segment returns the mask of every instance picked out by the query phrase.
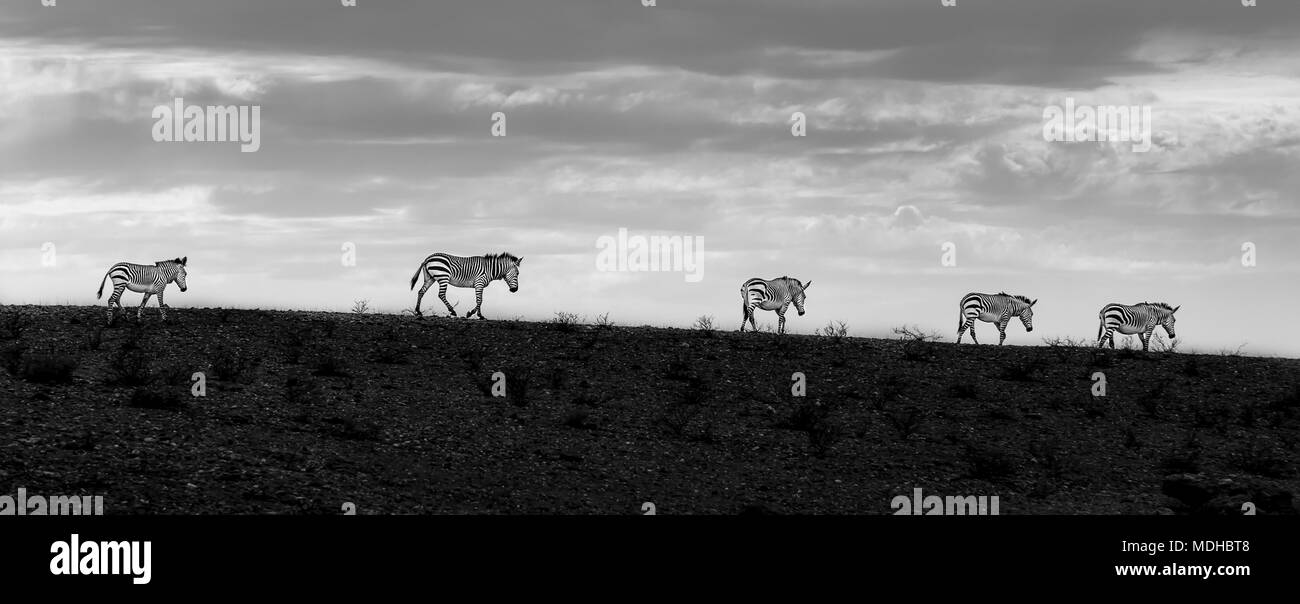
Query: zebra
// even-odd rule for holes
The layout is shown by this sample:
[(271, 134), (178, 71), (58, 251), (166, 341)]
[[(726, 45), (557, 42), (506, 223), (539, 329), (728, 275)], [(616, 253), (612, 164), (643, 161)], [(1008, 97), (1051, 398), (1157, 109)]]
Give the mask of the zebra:
[(1156, 327), (1163, 327), (1170, 338), (1175, 338), (1175, 313), (1181, 306), (1173, 307), (1163, 302), (1143, 302), (1132, 306), (1113, 303), (1105, 305), (1098, 314), (1100, 320), (1097, 347), (1102, 347), (1105, 341), (1109, 339), (1110, 347), (1114, 349), (1114, 334), (1116, 330), (1127, 335), (1137, 334), (1142, 342), (1144, 352), (1149, 351), (1149, 341)]
[(418, 295), (414, 315), (423, 317), (420, 307), (423, 296), (436, 280), (439, 286), (439, 297), (445, 304), (451, 316), (457, 315), (453, 306), (447, 301), (446, 292), (449, 284), (456, 287), (474, 287), (476, 294), (476, 306), (465, 315), (467, 319), (478, 313), (480, 319), (485, 319), (481, 311), (483, 291), (493, 280), (503, 279), (512, 293), (518, 290), (518, 274), (522, 258), (505, 252), (480, 256), (465, 257), (442, 253), (431, 254), (423, 261), (411, 280), (410, 285), (412, 289), (423, 272), (424, 283)]
[(167, 306), (164, 302), (164, 289), (168, 283), (175, 281), (181, 292), (187, 291), (186, 274), (187, 256), (171, 260), (159, 261), (152, 266), (122, 262), (112, 265), (101, 280), (101, 285), (97, 293), (97, 299), (102, 299), (105, 281), (111, 276), (114, 289), (108, 301), (107, 318), (108, 324), (112, 324), (114, 316), (114, 304), (122, 313), (126, 312), (119, 301), (125, 289), (145, 293), (137, 312), (137, 318), (142, 319), (143, 309), (152, 295), (157, 295), (161, 317), (165, 322)]
[(784, 276), (776, 279), (768, 280), (760, 278), (750, 278), (741, 287), (743, 317), (740, 331), (744, 332), (745, 322), (748, 321), (754, 331), (758, 331), (754, 316), (754, 308), (777, 311), (779, 319), (779, 327), (778, 334), (783, 334), (786, 320), (785, 314), (792, 302), (800, 316), (805, 315), (805, 291), (812, 283), (803, 284), (797, 279)]
[(974, 328), (975, 319), (996, 324), (1000, 334), (999, 345), (1002, 345), (1006, 337), (1006, 328), (1013, 316), (1018, 316), (1028, 332), (1032, 332), (1032, 307), (1038, 302), (1021, 295), (1013, 295), (1001, 292), (997, 294), (970, 293), (962, 298), (959, 307), (959, 320), (957, 340), (958, 345), (964, 332), (969, 328), (972, 341), (978, 345)]

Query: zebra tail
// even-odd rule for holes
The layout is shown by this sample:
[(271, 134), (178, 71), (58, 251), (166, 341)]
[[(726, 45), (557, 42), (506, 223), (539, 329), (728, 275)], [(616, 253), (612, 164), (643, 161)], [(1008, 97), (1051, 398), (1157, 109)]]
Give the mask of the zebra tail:
[(421, 273), (424, 269), (425, 263), (422, 262), (420, 266), (415, 273), (412, 278), (410, 282), (410, 289), (414, 290), (413, 289)]
[(101, 299), (104, 286), (106, 279), (108, 275), (112, 271), (111, 267), (108, 272), (106, 272), (104, 276), (101, 280), (101, 284), (99, 289), (97, 293), (97, 299)]

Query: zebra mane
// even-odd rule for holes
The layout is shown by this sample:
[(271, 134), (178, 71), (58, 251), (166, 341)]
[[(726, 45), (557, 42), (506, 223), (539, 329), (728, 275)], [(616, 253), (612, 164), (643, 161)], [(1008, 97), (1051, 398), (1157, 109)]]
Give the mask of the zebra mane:
[(1025, 296), (1021, 295), (1013, 295), (1009, 294), (1002, 290), (998, 295), (1008, 296), (1026, 303), (1032, 303), (1030, 299)]
[(518, 262), (519, 258), (512, 254), (507, 252), (502, 252), (495, 254), (486, 254), (484, 257), (488, 259), (508, 259), (513, 262)]
[(1141, 304), (1145, 305), (1157, 307), (1172, 311), (1173, 309), (1168, 303), (1162, 302), (1144, 302)]
[(160, 266), (171, 263), (178, 264), (184, 264), (181, 258), (177, 258), (173, 259), (154, 262), (156, 266)]

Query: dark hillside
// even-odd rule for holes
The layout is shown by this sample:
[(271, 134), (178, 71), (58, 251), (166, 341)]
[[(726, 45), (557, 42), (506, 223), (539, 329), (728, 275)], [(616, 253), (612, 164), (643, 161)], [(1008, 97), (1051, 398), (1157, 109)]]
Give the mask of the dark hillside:
[[(175, 308), (163, 324), (155, 309), (102, 329), (103, 307), (16, 307), (0, 309), (0, 493), (103, 494), (107, 514), (339, 513), (343, 502), (355, 502), (358, 513), (526, 513), (635, 514), (652, 501), (660, 514), (806, 513), (886, 514), (895, 495), (997, 495), (1002, 514), (1237, 513), (1249, 501), (1263, 514), (1296, 514), (1300, 481), (1300, 360), (1102, 350), (1060, 346), (997, 346), (668, 329), (346, 314)], [(807, 397), (790, 396), (794, 372), (806, 374)], [(191, 397), (191, 375), (205, 373), (206, 397)], [(1093, 373), (1104, 372), (1108, 396), (1092, 397)], [(491, 397), (497, 371), (504, 373), (507, 397)]]

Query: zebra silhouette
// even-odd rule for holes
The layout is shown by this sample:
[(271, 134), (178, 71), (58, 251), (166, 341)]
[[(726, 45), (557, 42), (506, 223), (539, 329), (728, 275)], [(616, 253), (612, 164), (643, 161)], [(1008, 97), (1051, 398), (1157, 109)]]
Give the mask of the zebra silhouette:
[(972, 341), (978, 345), (974, 328), (975, 319), (996, 324), (1000, 335), (999, 346), (1003, 343), (1006, 337), (1006, 329), (1012, 317), (1019, 317), (1028, 332), (1032, 332), (1032, 308), (1036, 301), (1020, 295), (1011, 295), (1004, 292), (996, 294), (970, 293), (962, 298), (959, 308), (958, 345), (964, 332), (969, 328)]
[(743, 317), (740, 331), (743, 332), (747, 320), (754, 331), (758, 331), (755, 323), (754, 308), (777, 311), (779, 319), (778, 334), (783, 334), (786, 320), (785, 314), (792, 303), (800, 316), (805, 315), (805, 290), (812, 285), (811, 281), (804, 285), (797, 279), (784, 276), (776, 279), (768, 280), (760, 278), (750, 278), (741, 287)]
[(456, 311), (446, 298), (447, 285), (465, 288), (474, 287), (476, 295), (476, 306), (466, 314), (466, 319), (477, 313), (480, 319), (485, 319), (481, 311), (483, 289), (493, 281), (499, 279), (504, 280), (512, 293), (517, 291), (519, 268), (522, 258), (504, 253), (465, 257), (441, 253), (431, 254), (424, 260), (411, 279), (410, 286), (413, 289), (422, 272), (424, 276), (424, 283), (418, 294), (414, 314), (422, 317), (420, 306), (424, 295), (434, 282), (438, 283), (440, 300), (444, 302), (451, 316), (457, 316)]
[(166, 321), (166, 305), (164, 301), (164, 291), (167, 284), (175, 280), (181, 292), (187, 291), (186, 276), (187, 256), (170, 260), (156, 262), (153, 266), (128, 263), (119, 263), (112, 265), (101, 280), (101, 285), (97, 293), (97, 299), (101, 299), (106, 281), (111, 277), (114, 289), (108, 301), (107, 320), (111, 326), (114, 316), (114, 305), (119, 311), (126, 312), (119, 301), (125, 289), (145, 293), (137, 312), (137, 318), (142, 319), (143, 309), (151, 296), (157, 294), (161, 318)]
[(1099, 330), (1097, 347), (1101, 347), (1109, 339), (1110, 347), (1114, 349), (1114, 331), (1128, 335), (1137, 334), (1142, 342), (1144, 352), (1149, 350), (1149, 341), (1157, 325), (1163, 328), (1170, 338), (1175, 338), (1175, 313), (1180, 307), (1173, 307), (1163, 302), (1143, 302), (1132, 306), (1113, 303), (1104, 306), (1099, 313)]

